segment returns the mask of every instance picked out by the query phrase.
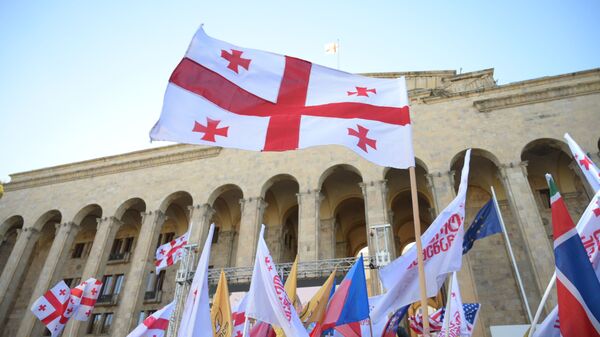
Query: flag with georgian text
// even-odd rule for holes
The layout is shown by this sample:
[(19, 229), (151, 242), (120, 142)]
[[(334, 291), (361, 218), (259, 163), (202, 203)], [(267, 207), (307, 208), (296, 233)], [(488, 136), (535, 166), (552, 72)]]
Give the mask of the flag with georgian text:
[(54, 287), (47, 291), (44, 295), (40, 297), (32, 304), (31, 309), (33, 313), (47, 328), (50, 332), (52, 337), (59, 336), (68, 320), (71, 316), (74, 310), (70, 295), (70, 290), (64, 281), (60, 280)]
[(573, 139), (568, 133), (565, 133), (564, 137), (567, 141), (569, 147), (573, 155), (575, 161), (582, 171), (588, 182), (594, 191), (595, 192), (600, 191), (600, 171), (593, 161), (589, 157)]
[(248, 301), (246, 312), (246, 317), (253, 318), (259, 321), (281, 328), (287, 337), (309, 337), (308, 333), (301, 322), (292, 302), (287, 295), (282, 281), (275, 267), (274, 263), (263, 236), (264, 232), (264, 224), (259, 234), (254, 267), (249, 291), (247, 295)]
[(156, 253), (156, 262), (155, 260), (156, 272), (157, 274), (162, 270), (172, 265), (181, 259), (185, 253), (185, 250), (182, 248), (188, 243), (189, 237), (189, 232), (186, 232), (185, 234), (173, 240), (158, 247)]
[[(450, 203), (437, 217), (421, 237), (423, 244), (423, 253), (427, 296), (432, 297), (436, 295), (449, 273), (460, 270), (462, 262), (462, 256), (464, 233), (465, 204), (468, 185), (470, 155), (471, 151), (469, 148), (466, 152), (457, 196)], [(379, 270), (381, 282), (386, 290), (378, 304), (371, 312), (371, 319), (375, 322), (388, 319), (388, 315), (404, 306), (419, 300), (419, 287), (416, 244), (407, 251), (407, 252)]]
[(176, 302), (174, 301), (164, 307), (155, 312), (149, 316), (130, 333), (126, 337), (161, 337), (165, 336), (167, 331), (170, 318), (175, 307)]
[(196, 33), (184, 57), (170, 77), (160, 118), (149, 133), (151, 139), (261, 151), (284, 151), (333, 144), (345, 146), (366, 159), (379, 165), (398, 168), (414, 166), (411, 125), (405, 77), (393, 79), (374, 78), (356, 75), (318, 65), (296, 58), (238, 46), (209, 37), (201, 27)]

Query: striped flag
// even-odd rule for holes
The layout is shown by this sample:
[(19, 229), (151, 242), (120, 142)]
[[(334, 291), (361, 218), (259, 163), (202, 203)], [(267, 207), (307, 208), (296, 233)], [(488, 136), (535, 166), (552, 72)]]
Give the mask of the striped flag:
[(554, 249), (556, 265), (558, 304), (558, 314), (560, 321), (560, 330), (563, 337), (592, 336), (600, 337), (600, 283), (596, 276), (577, 231), (551, 175), (546, 174), (550, 192), (554, 241)]
[[(441, 331), (442, 327), (442, 323), (443, 315), (444, 308), (440, 308), (429, 316), (430, 332), (434, 332)], [(418, 334), (423, 334), (423, 316), (420, 309), (417, 314), (413, 316), (408, 317), (409, 322), (409, 326), (411, 330)]]

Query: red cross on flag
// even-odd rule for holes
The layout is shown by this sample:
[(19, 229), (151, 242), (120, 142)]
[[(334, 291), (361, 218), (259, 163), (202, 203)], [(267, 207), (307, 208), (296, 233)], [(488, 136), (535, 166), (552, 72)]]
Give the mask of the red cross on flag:
[(155, 312), (149, 316), (139, 325), (130, 333), (126, 337), (163, 337), (166, 333), (168, 326), (170, 318), (177, 302), (173, 301), (164, 307)]
[(73, 307), (70, 303), (70, 289), (62, 279), (61, 281), (34, 302), (30, 309), (36, 317), (47, 327), (50, 332), (52, 337), (59, 336), (72, 313), (73, 313)]
[(155, 260), (156, 272), (157, 274), (162, 270), (172, 265), (181, 259), (185, 253), (183, 248), (188, 242), (189, 236), (189, 232), (186, 232), (185, 234), (169, 242), (158, 247), (156, 254), (156, 262)]
[(284, 151), (333, 144), (345, 146), (366, 159), (383, 166), (406, 168), (414, 165), (414, 161), (407, 91), (404, 78), (384, 79), (360, 76), (325, 67), (292, 57), (237, 46), (209, 37), (201, 27), (195, 35), (186, 54), (171, 76), (165, 95), (163, 109), (159, 120), (150, 132), (151, 139), (261, 151)]
[(100, 292), (102, 282), (94, 278), (90, 278), (79, 285), (71, 290), (71, 298), (74, 303), (78, 303), (73, 314), (73, 319), (81, 321), (87, 321), (90, 317)]
[(567, 132), (564, 136), (573, 155), (574, 159), (581, 169), (588, 182), (594, 191), (595, 192), (600, 191), (600, 171), (593, 161), (592, 161), (575, 141), (571, 137)]

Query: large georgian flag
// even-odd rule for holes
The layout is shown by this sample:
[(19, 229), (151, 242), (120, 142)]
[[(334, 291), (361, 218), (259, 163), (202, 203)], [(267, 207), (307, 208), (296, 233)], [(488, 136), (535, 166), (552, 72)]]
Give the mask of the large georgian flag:
[(589, 260), (577, 231), (564, 202), (551, 176), (546, 174), (550, 193), (554, 242), (554, 249), (556, 265), (558, 305), (558, 314), (560, 321), (560, 332), (563, 337), (600, 336), (600, 283)]
[(161, 337), (165, 336), (172, 313), (174, 311), (176, 303), (175, 300), (164, 307), (155, 312), (149, 316), (139, 325), (131, 332), (126, 337)]
[(182, 248), (188, 243), (189, 237), (189, 231), (183, 235), (173, 240), (158, 247), (156, 253), (156, 262), (155, 260), (156, 272), (157, 274), (162, 270), (172, 265), (181, 259), (185, 253), (185, 250)]
[[(455, 198), (437, 217), (422, 236), (425, 275), (426, 281), (426, 292), (428, 297), (435, 296), (449, 273), (460, 270), (462, 262), (462, 248), (464, 236), (464, 226), (465, 206), (468, 183), (470, 155), (471, 149), (466, 152), (459, 189)], [(380, 276), (382, 284), (387, 291), (371, 313), (373, 321), (378, 322), (382, 319), (387, 320), (388, 314), (391, 314), (400, 308), (419, 300), (419, 281), (417, 263), (417, 253), (415, 245), (405, 253), (380, 270)]]
[(246, 312), (246, 316), (271, 325), (281, 328), (287, 337), (310, 337), (302, 324), (294, 307), (285, 290), (284, 285), (278, 273), (263, 236), (264, 232), (264, 224), (260, 231), (253, 272), (249, 291), (247, 295), (248, 301)]
[(100, 292), (102, 286), (102, 282), (94, 278), (90, 278), (79, 285), (71, 290), (71, 298), (77, 304), (73, 317), (75, 320), (86, 321), (88, 320), (92, 312)]
[(70, 290), (64, 281), (61, 281), (34, 302), (30, 308), (34, 315), (47, 327), (50, 332), (52, 337), (59, 336), (68, 320), (73, 313), (73, 303), (71, 303)]
[(337, 144), (347, 147), (366, 159), (382, 166), (405, 168), (414, 165), (408, 99), (405, 79), (379, 79), (355, 75), (321, 66), (296, 58), (237, 46), (209, 37), (201, 27), (195, 35), (184, 57), (171, 76), (164, 99), (163, 109), (159, 120), (150, 132), (151, 139), (261, 151), (281, 151), (305, 148), (318, 145)]

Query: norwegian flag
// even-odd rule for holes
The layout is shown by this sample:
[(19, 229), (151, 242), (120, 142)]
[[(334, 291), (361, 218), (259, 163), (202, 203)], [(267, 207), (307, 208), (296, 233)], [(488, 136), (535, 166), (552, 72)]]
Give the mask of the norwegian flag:
[[(443, 312), (444, 310), (442, 307), (429, 316), (430, 331), (433, 332), (441, 331), (442, 327)], [(418, 334), (423, 334), (423, 314), (419, 311), (417, 315), (408, 317), (409, 322), (409, 326), (411, 330)]]
[(385, 79), (360, 76), (325, 67), (292, 57), (237, 46), (209, 37), (201, 27), (196, 33), (184, 57), (172, 74), (165, 94), (163, 108), (160, 118), (150, 132), (151, 139), (261, 151), (284, 151), (333, 144), (345, 146), (366, 159), (382, 166), (407, 168), (414, 165), (414, 158), (408, 96), (404, 77), (396, 79)]
[(157, 274), (162, 270), (172, 265), (178, 261), (183, 257), (184, 251), (183, 247), (188, 244), (189, 236), (189, 232), (186, 232), (185, 234), (169, 242), (158, 247), (156, 254), (156, 262), (155, 260), (156, 272)]
[(34, 302), (30, 309), (36, 317), (47, 327), (50, 332), (52, 337), (59, 336), (68, 320), (73, 313), (73, 304), (71, 303), (70, 290), (64, 281), (61, 281)]
[(77, 303), (73, 317), (75, 320), (84, 321), (88, 320), (92, 312), (100, 292), (102, 282), (94, 278), (90, 278), (79, 285), (71, 290), (71, 298), (73, 303)]
[(176, 303), (175, 300), (164, 307), (155, 312), (149, 316), (139, 325), (130, 333), (126, 337), (163, 337), (165, 334), (169, 324), (169, 320), (175, 307)]

